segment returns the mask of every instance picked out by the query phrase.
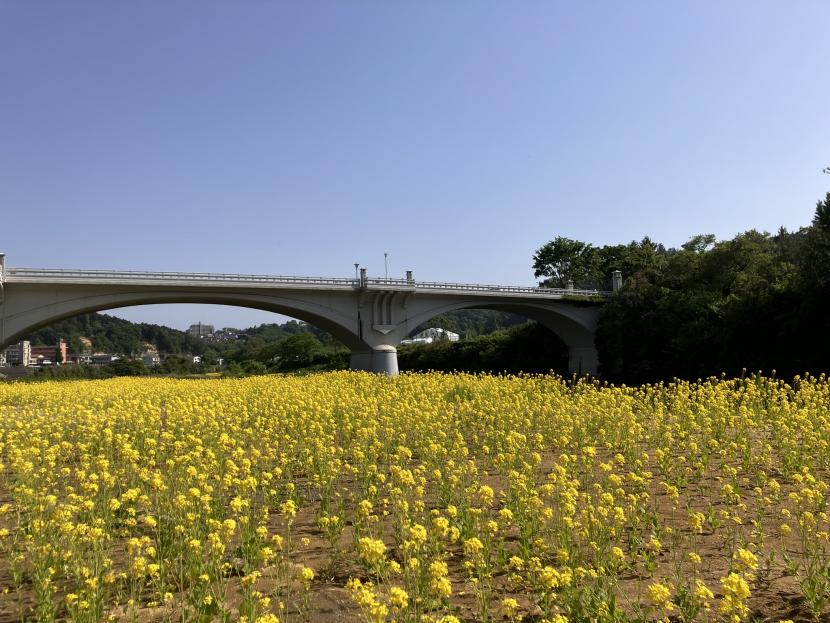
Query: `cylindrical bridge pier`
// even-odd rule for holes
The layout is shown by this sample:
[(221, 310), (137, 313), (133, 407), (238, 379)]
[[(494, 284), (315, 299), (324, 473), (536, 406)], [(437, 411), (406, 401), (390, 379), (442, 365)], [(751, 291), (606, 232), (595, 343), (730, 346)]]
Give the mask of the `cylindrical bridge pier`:
[(352, 352), (350, 358), (350, 369), (355, 370), (368, 371), (378, 373), (382, 373), (390, 376), (394, 376), (398, 374), (397, 349), (392, 346), (381, 346), (370, 351)]

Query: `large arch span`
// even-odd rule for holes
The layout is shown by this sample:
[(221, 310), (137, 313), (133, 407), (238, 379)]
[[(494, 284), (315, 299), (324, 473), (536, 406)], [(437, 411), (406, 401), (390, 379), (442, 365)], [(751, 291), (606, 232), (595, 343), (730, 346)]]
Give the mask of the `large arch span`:
[(0, 255), (0, 347), (5, 347), (38, 328), (68, 317), (92, 312), (138, 305), (166, 303), (204, 303), (246, 307), (275, 312), (300, 319), (327, 331), (352, 351), (351, 364), (352, 368), (397, 374), (397, 346), (419, 325), (440, 314), (470, 308), (509, 311), (534, 319), (557, 334), (568, 347), (570, 372), (597, 374), (597, 357), (593, 341), (599, 305), (606, 293), (532, 288), (415, 282), (409, 274), (406, 279), (367, 279), (364, 273), (359, 279), (276, 277), (257, 275), (216, 275), (193, 273), (143, 273), (119, 271), (77, 271), (46, 269), (6, 269)]
[(101, 292), (86, 292), (79, 296), (74, 293), (65, 293), (62, 297), (58, 291), (50, 292), (50, 296), (38, 296), (34, 293), (27, 297), (28, 302), (25, 309), (14, 311), (5, 316), (3, 346), (13, 343), (32, 331), (63, 319), (88, 313), (141, 305), (186, 303), (214, 304), (255, 309), (282, 314), (304, 321), (328, 332), (350, 349), (367, 349), (368, 345), (357, 338), (352, 319), (338, 314), (314, 301), (299, 300), (288, 296), (277, 296), (246, 292), (232, 292), (138, 291)]

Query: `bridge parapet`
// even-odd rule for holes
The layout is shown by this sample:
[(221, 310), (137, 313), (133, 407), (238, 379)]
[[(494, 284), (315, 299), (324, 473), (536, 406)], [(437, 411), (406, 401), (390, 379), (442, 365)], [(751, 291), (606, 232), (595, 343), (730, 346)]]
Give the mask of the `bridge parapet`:
[(463, 283), (416, 281), (412, 279), (380, 278), (357, 279), (333, 277), (313, 277), (255, 274), (173, 272), (26, 268), (9, 268), (4, 270), (0, 263), (0, 279), (4, 276), (7, 282), (30, 283), (104, 284), (125, 283), (215, 284), (232, 286), (315, 287), (342, 289), (392, 290), (404, 292), (422, 291), (489, 295), (514, 294), (556, 298), (575, 296), (579, 297), (602, 298), (609, 296), (612, 292), (566, 288), (551, 288)]
[(479, 284), (444, 282), (429, 282), (399, 279), (377, 278), (368, 280), (368, 286), (375, 289), (414, 290), (426, 290), (436, 292), (446, 292), (470, 294), (474, 293), (495, 294), (516, 294), (555, 297), (576, 296), (580, 297), (603, 298), (610, 296), (612, 292), (595, 290), (585, 290), (569, 288), (550, 288), (523, 286), (514, 286)]
[(130, 282), (156, 282), (177, 283), (188, 282), (249, 285), (254, 284), (258, 286), (271, 284), (282, 285), (339, 286), (349, 288), (354, 287), (355, 280), (346, 278), (337, 278), (244, 274), (142, 271), (87, 270), (62, 269), (10, 268), (6, 271), (8, 281), (27, 283), (80, 283), (84, 284)]

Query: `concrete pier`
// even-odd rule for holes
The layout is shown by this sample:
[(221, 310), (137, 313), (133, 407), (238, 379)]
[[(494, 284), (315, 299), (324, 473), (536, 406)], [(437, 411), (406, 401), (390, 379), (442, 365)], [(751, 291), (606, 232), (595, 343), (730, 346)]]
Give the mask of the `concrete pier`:
[(366, 352), (352, 352), (350, 358), (350, 368), (354, 370), (359, 370), (385, 374), (388, 376), (394, 376), (398, 374), (397, 349), (391, 346), (387, 346)]

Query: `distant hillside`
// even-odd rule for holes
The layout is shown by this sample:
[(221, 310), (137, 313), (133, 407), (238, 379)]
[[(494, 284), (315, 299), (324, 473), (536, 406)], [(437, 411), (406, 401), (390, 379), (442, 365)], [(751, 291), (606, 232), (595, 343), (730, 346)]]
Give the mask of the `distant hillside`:
[[(155, 324), (135, 323), (105, 314), (92, 313), (60, 321), (31, 334), (26, 338), (34, 345), (54, 345), (59, 338), (68, 341), (70, 352), (83, 352), (88, 350), (126, 355), (136, 355), (145, 351), (148, 345), (165, 354), (203, 354), (229, 356), (231, 360), (259, 359), (257, 353), (265, 347), (300, 333), (311, 333), (328, 350), (341, 350), (341, 345), (325, 331), (293, 319), (281, 324), (269, 323), (241, 330), (242, 339), (238, 341), (207, 343), (189, 336), (186, 332)], [(526, 318), (512, 314), (487, 310), (461, 310), (433, 318), (417, 330), (429, 327), (441, 327), (457, 333), (466, 338), (484, 335), (526, 323)]]
[[(489, 310), (465, 309), (436, 316), (415, 329), (412, 333), (416, 333), (430, 327), (438, 327), (455, 332), (464, 337), (473, 337), (481, 335), (488, 335), (496, 331), (524, 324), (529, 320), (525, 317), (510, 313)], [(264, 324), (242, 331), (248, 340), (259, 339), (265, 343), (277, 340), (301, 332), (307, 332), (311, 333), (324, 344), (337, 345), (336, 340), (328, 333), (311, 325), (293, 320), (280, 324)]]
[(298, 333), (311, 333), (319, 340), (324, 343), (336, 342), (332, 336), (326, 332), (313, 326), (297, 320), (290, 320), (282, 324), (272, 323), (261, 324), (244, 330), (240, 333), (244, 334), (246, 340), (261, 340), (266, 343), (282, 339)]
[(457, 333), (464, 338), (488, 335), (500, 330), (524, 324), (528, 321), (526, 317), (510, 313), (491, 310), (471, 309), (464, 309), (437, 316), (431, 319), (417, 328), (415, 333), (430, 327), (439, 327)]
[(91, 350), (95, 352), (105, 352), (125, 355), (140, 354), (150, 344), (160, 352), (177, 354), (182, 353), (199, 353), (205, 348), (201, 342), (182, 331), (159, 325), (144, 323), (135, 323), (108, 315), (95, 313), (70, 318), (50, 325), (31, 334), (26, 338), (34, 345), (54, 345), (58, 339), (64, 339), (69, 345), (70, 352), (82, 352), (90, 347), (82, 343), (84, 339), (91, 341)]

